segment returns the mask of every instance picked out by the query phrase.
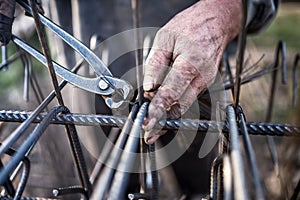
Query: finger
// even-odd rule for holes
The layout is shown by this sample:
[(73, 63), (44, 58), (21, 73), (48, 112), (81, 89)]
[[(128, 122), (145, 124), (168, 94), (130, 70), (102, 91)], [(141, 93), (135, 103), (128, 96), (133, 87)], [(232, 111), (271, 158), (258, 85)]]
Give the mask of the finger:
[(167, 131), (163, 130), (165, 131), (158, 131), (154, 134), (153, 135), (149, 135), (145, 134), (145, 143), (148, 144), (152, 144), (156, 141), (157, 141), (160, 136), (164, 135)]
[(201, 92), (203, 92), (208, 86), (208, 84), (204, 78), (203, 78), (200, 73), (198, 76), (196, 76), (190, 84), (189, 86), (179, 100), (180, 110), (181, 115), (183, 115), (197, 99), (197, 98)]
[(157, 91), (155, 91), (151, 92), (153, 91), (149, 92), (145, 91), (144, 94), (144, 98), (151, 100), (152, 100), (155, 95)]
[(153, 90), (158, 88), (158, 87), (162, 82), (168, 70), (170, 62), (171, 62), (172, 54), (174, 46), (174, 39), (173, 34), (172, 34), (168, 31), (161, 29), (156, 35), (153, 46), (145, 63), (144, 81), (143, 84), (144, 90), (147, 91)]
[(170, 110), (173, 105), (177, 103), (180, 98), (190, 84), (193, 79), (199, 74), (197, 69), (190, 63), (188, 62), (179, 55), (174, 62), (173, 67), (167, 76), (165, 80), (161, 86), (158, 90), (157, 93), (152, 100), (149, 106), (148, 113), (149, 122), (145, 127), (145, 131), (151, 131), (157, 121), (161, 119), (166, 113), (168, 109)]
[[(188, 87), (179, 100), (179, 101), (174, 103), (170, 108), (170, 109), (165, 112), (167, 116), (168, 119), (177, 119), (187, 111), (197, 98), (200, 93), (206, 89), (209, 83), (205, 82), (208, 80), (203, 79), (203, 78), (200, 74), (193, 79)], [(152, 119), (147, 118), (147, 122), (145, 126), (145, 142), (148, 144), (153, 144), (161, 135), (165, 134), (166, 131), (159, 130), (155, 130), (154, 127), (158, 120), (156, 118), (152, 118)], [(155, 116), (159, 116), (159, 112), (163, 112), (161, 109), (157, 110), (156, 108), (155, 110), (150, 112), (156, 112)], [(149, 108), (151, 110), (155, 108), (153, 107)]]

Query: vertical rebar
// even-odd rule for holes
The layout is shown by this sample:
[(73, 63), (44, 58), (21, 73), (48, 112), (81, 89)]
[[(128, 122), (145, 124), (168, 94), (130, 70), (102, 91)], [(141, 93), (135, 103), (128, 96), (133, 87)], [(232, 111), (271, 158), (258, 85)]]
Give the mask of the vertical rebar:
[[(286, 84), (286, 46), (284, 42), (280, 41), (279, 41), (277, 46), (276, 49), (275, 57), (274, 70), (272, 76), (272, 80), (271, 84), (269, 100), (268, 105), (266, 117), (265, 122), (270, 122), (272, 118), (272, 114), (274, 105), (274, 100), (276, 87), (277, 79), (277, 73), (279, 69), (280, 66), (282, 74), (281, 80), (282, 84)], [(274, 167), (275, 173), (280, 185), (280, 189), (282, 194), (285, 196), (285, 199), (288, 199), (288, 194), (287, 189), (284, 185), (280, 170), (280, 166), (278, 156), (275, 145), (273, 137), (267, 136), (267, 141), (268, 147)]]
[[(136, 152), (138, 148), (140, 133), (142, 130), (142, 124), (147, 111), (148, 103), (143, 103), (143, 105), (141, 106), (136, 118), (131, 129), (128, 139), (125, 146), (117, 168), (115, 169), (117, 170), (115, 175), (113, 181), (110, 192), (108, 198), (109, 199), (113, 200), (122, 199), (125, 195), (125, 187), (128, 183), (129, 179), (129, 174), (131, 171), (134, 164)], [(95, 200), (100, 198), (98, 198), (94, 197)]]
[(35, 0), (29, 0), (32, 11), (32, 15), (34, 19), (38, 36), (41, 44), (43, 53), (45, 56), (47, 63), (50, 75), (51, 75), (52, 82), (55, 92), (58, 102), (62, 107), (64, 104), (63, 99), (61, 93), (59, 89), (58, 83), (56, 75), (51, 58), (50, 51), (46, 40), (46, 36), (44, 28), (40, 20), (39, 13), (36, 4)]
[(231, 106), (227, 106), (226, 112), (227, 116), (227, 120), (229, 124), (230, 150), (231, 148), (230, 155), (232, 165), (233, 173), (234, 197), (239, 200), (244, 200), (249, 199), (246, 187), (245, 176), (245, 167), (244, 167), (242, 158), (241, 151), (239, 144), (239, 134), (237, 126), (235, 111), (235, 109)]
[(247, 156), (250, 166), (251, 172), (253, 177), (255, 190), (255, 199), (260, 200), (261, 200), (265, 199), (263, 190), (260, 178), (259, 170), (258, 169), (256, 160), (255, 155), (255, 153), (253, 149), (246, 124), (245, 117), (242, 110), (240, 106), (239, 105), (238, 110), (239, 125), (243, 138), (243, 140), (246, 151)]
[(294, 63), (293, 66), (293, 90), (292, 88), (293, 94), (293, 104), (292, 102), (293, 107), (296, 107), (297, 101), (298, 91), (297, 93), (298, 83), (298, 65), (300, 58), (300, 54), (298, 53), (295, 57)]
[(140, 106), (141, 106), (143, 98), (142, 80), (143, 74), (142, 68), (143, 60), (142, 38), (140, 29), (140, 15), (139, 0), (131, 0), (131, 6), (133, 18), (133, 28), (135, 29), (134, 32), (134, 40), (136, 49), (135, 52), (135, 57), (136, 73), (137, 81), (138, 101)]
[(81, 146), (77, 133), (75, 126), (76, 125), (66, 125), (68, 126), (67, 131), (67, 133), (71, 148), (74, 160), (75, 160), (75, 165), (77, 169), (82, 186), (86, 189), (88, 195), (90, 195), (92, 191), (92, 186), (90, 181), (89, 180), (86, 164), (81, 147)]
[(8, 57), (7, 52), (7, 45), (5, 45), (1, 47), (2, 53), (2, 61), (1, 70), (6, 71), (8, 69), (7, 58)]
[(159, 185), (158, 174), (156, 166), (156, 161), (155, 148), (155, 144), (150, 144), (149, 147), (149, 153), (150, 165), (151, 175), (152, 185), (151, 200), (158, 200), (159, 198)]
[(241, 83), (241, 76), (243, 69), (244, 56), (245, 52), (246, 40), (246, 31), (247, 11), (247, 0), (242, 0), (242, 11), (243, 11), (241, 23), (240, 32), (238, 39), (238, 47), (236, 63), (236, 73), (234, 89), (234, 105), (236, 109), (239, 104), (240, 89)]
[(113, 178), (113, 174), (115, 170), (116, 169), (121, 156), (122, 150), (122, 149), (131, 130), (133, 125), (133, 120), (135, 119), (137, 111), (139, 106), (135, 104), (130, 113), (124, 125), (115, 145), (113, 147), (107, 161), (105, 162), (106, 166), (103, 170), (97, 182), (95, 187), (94, 192), (91, 197), (91, 199), (100, 200), (104, 199), (111, 182)]

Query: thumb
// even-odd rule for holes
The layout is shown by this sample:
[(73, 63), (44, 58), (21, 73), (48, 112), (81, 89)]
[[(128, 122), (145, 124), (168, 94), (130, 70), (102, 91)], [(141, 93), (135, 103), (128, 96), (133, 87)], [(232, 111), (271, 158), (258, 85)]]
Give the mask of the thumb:
[(171, 60), (173, 54), (174, 42), (174, 36), (168, 31), (162, 29), (160, 30), (159, 30), (155, 37), (153, 45), (148, 57), (146, 60), (144, 67), (144, 76), (143, 87), (146, 92), (149, 91), (156, 89), (162, 82), (168, 71)]

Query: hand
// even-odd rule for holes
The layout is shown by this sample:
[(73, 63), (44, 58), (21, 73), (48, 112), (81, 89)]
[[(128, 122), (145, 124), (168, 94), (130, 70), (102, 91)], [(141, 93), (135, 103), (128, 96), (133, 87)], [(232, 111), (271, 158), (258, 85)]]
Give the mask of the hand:
[(5, 45), (9, 42), (11, 38), (11, 34), (12, 24), (14, 19), (15, 5), (16, 4), (15, 0), (0, 0), (0, 46)]
[(224, 50), (229, 42), (238, 35), (242, 15), (241, 0), (205, 0), (197, 3), (178, 14), (159, 30), (154, 40), (153, 46), (145, 63), (145, 70), (143, 86), (145, 91), (144, 96), (152, 100), (150, 104), (147, 118), (145, 122), (145, 139), (146, 143), (150, 144), (155, 142), (163, 132), (158, 132), (153, 129), (157, 121), (164, 116), (168, 118), (179, 118), (181, 114), (185, 113), (200, 93), (208, 87), (214, 80)]

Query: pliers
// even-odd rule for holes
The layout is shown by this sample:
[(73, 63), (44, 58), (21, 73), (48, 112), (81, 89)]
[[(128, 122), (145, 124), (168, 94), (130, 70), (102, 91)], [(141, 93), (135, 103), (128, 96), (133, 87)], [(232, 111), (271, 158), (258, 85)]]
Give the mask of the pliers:
[[(39, 14), (41, 22), (63, 40), (82, 56), (84, 60), (88, 63), (96, 74), (96, 78), (89, 78), (78, 75), (63, 67), (57, 63), (53, 61), (53, 64), (56, 74), (73, 85), (85, 90), (93, 93), (102, 95), (106, 103), (110, 108), (115, 109), (119, 108), (126, 102), (130, 101), (133, 96), (133, 87), (126, 81), (121, 79), (115, 78), (105, 64), (88, 48), (78, 40), (65, 31), (60, 27), (50, 20), (41, 14)], [(22, 48), (46, 66), (47, 66), (46, 60), (43, 54), (26, 43), (17, 37), (13, 35), (12, 41)], [(27, 4), (22, 1), (18, 1), (27, 12), (31, 13), (31, 8)]]

